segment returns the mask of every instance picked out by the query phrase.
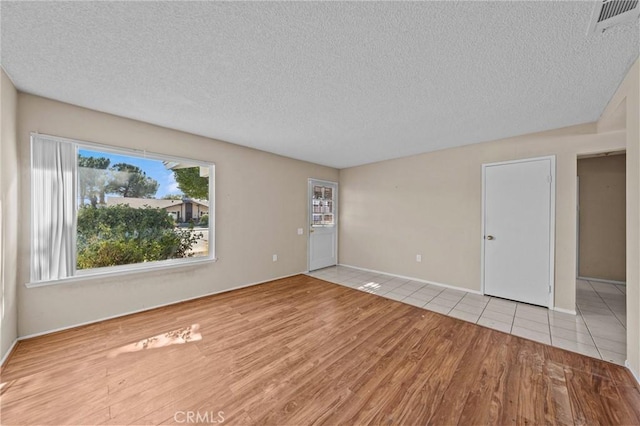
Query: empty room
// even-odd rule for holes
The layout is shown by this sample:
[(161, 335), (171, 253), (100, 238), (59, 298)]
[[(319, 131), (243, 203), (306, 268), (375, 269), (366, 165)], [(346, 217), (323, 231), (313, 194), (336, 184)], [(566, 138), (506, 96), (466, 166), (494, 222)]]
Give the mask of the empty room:
[(640, 424), (640, 6), (637, 0), (540, 1), (308, 2), (38, 2), (2, 0), (0, 10), (0, 423), (8, 425), (149, 425), (153, 424), (326, 425)]

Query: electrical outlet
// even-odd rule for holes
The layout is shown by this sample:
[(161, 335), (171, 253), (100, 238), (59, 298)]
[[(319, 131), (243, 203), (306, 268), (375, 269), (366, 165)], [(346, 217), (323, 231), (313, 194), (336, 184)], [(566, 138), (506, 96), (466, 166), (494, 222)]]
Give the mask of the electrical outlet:
[(422, 260), (422, 256), (419, 254), (417, 254), (416, 257), (416, 262), (421, 262)]
[(273, 262), (275, 262), (279, 259), (278, 258), (277, 254), (273, 254), (273, 258), (272, 256)]
[(303, 235), (304, 231), (303, 228), (298, 228), (297, 230), (297, 234), (299, 235)]

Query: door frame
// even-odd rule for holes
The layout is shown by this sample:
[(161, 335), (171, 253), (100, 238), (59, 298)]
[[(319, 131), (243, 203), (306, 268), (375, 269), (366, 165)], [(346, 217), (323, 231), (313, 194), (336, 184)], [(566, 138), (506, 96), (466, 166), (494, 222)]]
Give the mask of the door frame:
[(340, 264), (338, 261), (339, 257), (338, 250), (339, 245), (338, 241), (339, 235), (338, 229), (340, 220), (339, 219), (339, 183), (337, 182), (313, 178), (308, 178), (306, 206), (306, 222), (310, 225), (306, 225), (307, 241), (307, 272), (310, 272), (311, 239), (312, 219), (311, 202), (313, 190), (313, 182), (335, 185), (333, 210), (334, 208), (335, 234), (335, 246), (334, 248), (336, 256), (336, 265)]
[[(604, 156), (607, 157), (617, 155), (627, 155), (627, 150), (625, 146), (624, 148), (604, 151), (600, 150), (594, 152), (582, 153), (578, 153), (575, 158), (576, 166), (576, 276), (576, 280), (582, 280), (602, 282), (619, 285), (626, 285), (627, 281), (618, 281), (594, 278), (590, 277), (584, 277), (580, 275), (580, 213), (580, 178), (577, 174), (578, 160)], [(625, 185), (626, 183), (626, 169), (625, 171)], [(577, 296), (577, 285), (575, 289)], [(625, 203), (627, 199), (625, 195)]]
[[(576, 278), (579, 279), (580, 275), (580, 213), (580, 178), (577, 174), (577, 162), (580, 158), (576, 158)], [(576, 295), (577, 293), (577, 287), (576, 289)]]
[(555, 229), (556, 207), (556, 155), (529, 158), (489, 163), (483, 163), (482, 168), (481, 231), (480, 237), (481, 245), (481, 293), (485, 296), (485, 221), (486, 207), (485, 203), (486, 191), (486, 169), (490, 167), (504, 165), (530, 162), (544, 160), (550, 160), (551, 181), (550, 190), (550, 221), (549, 225), (550, 229), (549, 242), (550, 240), (549, 255), (549, 283), (550, 287), (548, 308), (554, 310), (555, 290)]

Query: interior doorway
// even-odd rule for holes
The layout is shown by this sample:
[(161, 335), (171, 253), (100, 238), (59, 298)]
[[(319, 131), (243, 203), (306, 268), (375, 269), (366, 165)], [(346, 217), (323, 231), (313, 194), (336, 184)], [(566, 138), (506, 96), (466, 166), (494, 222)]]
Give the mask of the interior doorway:
[(624, 284), (626, 279), (626, 155), (623, 151), (587, 157), (581, 157), (577, 159), (578, 182), (578, 235), (577, 270), (580, 279), (618, 284)]
[(584, 320), (584, 329), (590, 336), (603, 359), (621, 363), (626, 357), (626, 167), (626, 152), (620, 151), (582, 157), (577, 158), (578, 191), (577, 202), (577, 266), (576, 303), (578, 312)]

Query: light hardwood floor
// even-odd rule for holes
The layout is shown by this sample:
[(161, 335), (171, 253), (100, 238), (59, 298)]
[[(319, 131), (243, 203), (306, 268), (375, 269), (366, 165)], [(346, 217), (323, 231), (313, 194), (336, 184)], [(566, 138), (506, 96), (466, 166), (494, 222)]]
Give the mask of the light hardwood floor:
[(1, 424), (187, 424), (189, 419), (205, 424), (224, 419), (223, 424), (297, 425), (314, 424), (544, 424), (640, 424), (640, 391), (625, 368), (587, 357), (310, 277), (302, 275), (124, 317), (20, 342), (1, 374)]

